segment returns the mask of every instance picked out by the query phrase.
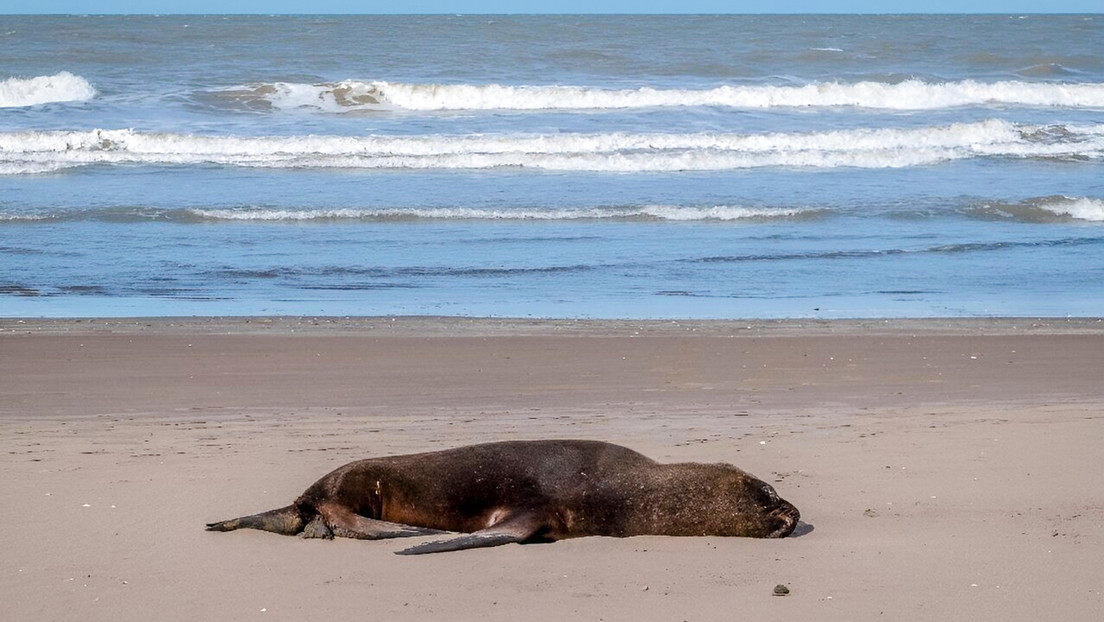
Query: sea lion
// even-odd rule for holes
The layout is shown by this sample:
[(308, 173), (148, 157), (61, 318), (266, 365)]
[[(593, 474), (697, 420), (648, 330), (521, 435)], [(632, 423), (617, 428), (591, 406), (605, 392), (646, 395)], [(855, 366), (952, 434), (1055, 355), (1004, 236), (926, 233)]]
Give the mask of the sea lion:
[(425, 453), (359, 460), (338, 468), (311, 485), (291, 506), (206, 525), (210, 531), (250, 528), (303, 537), (380, 539), (457, 532), (450, 537), (401, 550), (398, 554), (417, 554), (585, 536), (625, 537), (634, 535), (784, 537), (792, 532), (800, 519), (798, 509), (778, 496), (772, 486), (729, 464), (661, 464), (628, 448), (604, 442), (581, 440), (495, 442)]

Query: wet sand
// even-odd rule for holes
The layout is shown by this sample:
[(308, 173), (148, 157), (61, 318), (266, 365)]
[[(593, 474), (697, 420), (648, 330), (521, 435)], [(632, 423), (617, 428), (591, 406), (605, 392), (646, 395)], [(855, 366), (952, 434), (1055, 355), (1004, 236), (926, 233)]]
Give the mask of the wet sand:
[[(1104, 322), (1094, 319), (682, 322), (471, 320), (440, 318), (167, 318), (151, 320), (0, 320), (0, 596), (7, 619), (174, 620), (210, 619), (701, 620), (730, 619), (902, 620), (1094, 620), (1104, 618), (1104, 372)], [(412, 541), (308, 541), (259, 532), (207, 533), (203, 523), (285, 505), (325, 472), (352, 459), (497, 440), (589, 437), (624, 444), (662, 461), (726, 461), (760, 476), (801, 509), (806, 524), (799, 537), (771, 541), (715, 538), (595, 538), (416, 557), (391, 555)], [(785, 598), (771, 595), (780, 582), (792, 591)]]

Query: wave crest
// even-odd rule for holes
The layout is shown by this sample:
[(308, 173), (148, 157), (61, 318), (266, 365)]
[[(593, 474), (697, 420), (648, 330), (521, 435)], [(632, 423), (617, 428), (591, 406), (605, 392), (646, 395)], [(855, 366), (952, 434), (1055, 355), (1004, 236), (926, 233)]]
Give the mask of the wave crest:
[(86, 101), (95, 97), (96, 91), (86, 79), (64, 71), (51, 76), (40, 76), (32, 78), (8, 78), (0, 83), (0, 108), (9, 107), (25, 107), (49, 103), (79, 101)]
[(0, 224), (25, 224), (45, 222), (92, 221), (109, 222), (137, 222), (158, 221), (184, 223), (239, 222), (282, 222), (286, 223), (336, 221), (393, 222), (430, 220), (443, 221), (474, 220), (528, 221), (564, 221), (587, 220), (616, 221), (689, 221), (712, 222), (739, 221), (763, 222), (767, 221), (816, 218), (826, 213), (823, 209), (799, 207), (751, 207), (735, 205), (698, 206), (678, 205), (647, 205), (643, 206), (604, 206), (573, 208), (526, 207), (497, 209), (452, 207), (446, 208), (323, 208), (285, 209), (259, 207), (203, 208), (114, 207), (110, 208), (26, 213), (0, 212)]
[(1058, 195), (1028, 199), (1017, 203), (1004, 203), (998, 202), (982, 204), (973, 210), (978, 217), (993, 219), (1009, 219), (1027, 222), (1061, 222), (1074, 220), (1094, 222), (1104, 222), (1104, 199), (1089, 197), (1073, 197)]
[(280, 210), (254, 208), (246, 209), (192, 209), (187, 211), (202, 219), (211, 220), (289, 222), (330, 220), (402, 221), (409, 220), (607, 220), (707, 221), (769, 220), (806, 217), (817, 214), (819, 210), (800, 208), (762, 208), (726, 205), (704, 207), (688, 206), (653, 205), (637, 207), (605, 207), (554, 209), (530, 208), (508, 209), (459, 208), (415, 208)]
[(1050, 203), (1040, 204), (1041, 208), (1056, 214), (1068, 216), (1074, 219), (1099, 222), (1104, 222), (1104, 200), (1086, 197), (1076, 198), (1064, 197), (1060, 200)]
[(501, 167), (557, 171), (631, 172), (710, 171), (773, 167), (826, 168), (899, 168), (972, 158), (1037, 158), (1081, 160), (1104, 158), (1104, 125), (1072, 126), (1017, 125), (999, 119), (941, 126), (759, 134), (706, 133), (670, 134), (599, 133), (387, 136), (302, 136), (280, 137), (215, 136), (110, 130), (0, 133), (0, 173), (42, 172), (92, 164), (182, 166), (202, 164), (266, 168), (445, 169), (487, 170)]
[(984, 105), (1087, 108), (1104, 108), (1104, 84), (1009, 81), (986, 83), (970, 80), (934, 83), (913, 79), (893, 83), (866, 81), (854, 83), (818, 82), (800, 86), (751, 85), (728, 85), (707, 89), (663, 89), (648, 87), (618, 90), (566, 85), (432, 84), (350, 80), (333, 83), (307, 84), (280, 82), (248, 85), (216, 92), (216, 96), (253, 109), (286, 109), (309, 108), (329, 112), (360, 110), (455, 111), (468, 110), (588, 110), (669, 107), (721, 107), (747, 109), (787, 107), (852, 107), (895, 110), (925, 110)]

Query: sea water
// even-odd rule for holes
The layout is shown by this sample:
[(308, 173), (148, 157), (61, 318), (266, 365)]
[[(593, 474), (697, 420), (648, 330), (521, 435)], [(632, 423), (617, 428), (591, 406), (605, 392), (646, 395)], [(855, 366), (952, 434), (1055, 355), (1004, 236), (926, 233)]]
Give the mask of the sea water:
[(322, 314), (655, 318), (1101, 315), (1104, 311), (1104, 17), (1031, 16), (0, 16), (0, 316), (99, 316)]

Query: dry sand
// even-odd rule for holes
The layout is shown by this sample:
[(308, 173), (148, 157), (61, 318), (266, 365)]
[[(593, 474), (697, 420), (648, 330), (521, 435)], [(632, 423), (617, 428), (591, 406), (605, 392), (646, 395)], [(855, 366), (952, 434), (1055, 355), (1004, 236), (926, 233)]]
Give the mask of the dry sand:
[[(210, 318), (186, 320), (0, 321), (0, 617), (7, 620), (1002, 620), (1102, 620), (1104, 613), (1104, 324), (1098, 320), (942, 320), (869, 322), (533, 322), (522, 320)], [(285, 505), (325, 472), (352, 459), (497, 440), (561, 437), (602, 439), (628, 445), (662, 461), (727, 461), (758, 474), (799, 507), (808, 526), (801, 536), (774, 541), (715, 538), (594, 538), (415, 557), (391, 555), (411, 541), (304, 540), (259, 532), (207, 533), (203, 523)], [(771, 596), (778, 583), (789, 585), (790, 596)]]

